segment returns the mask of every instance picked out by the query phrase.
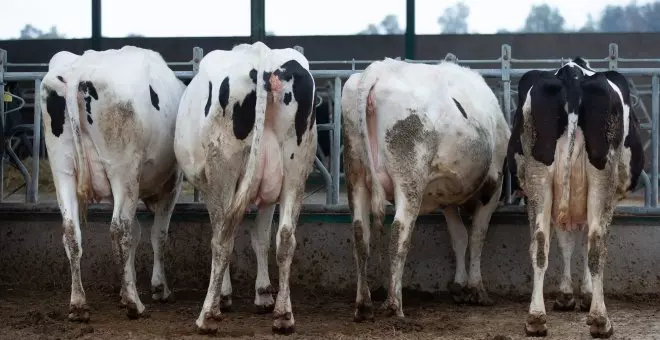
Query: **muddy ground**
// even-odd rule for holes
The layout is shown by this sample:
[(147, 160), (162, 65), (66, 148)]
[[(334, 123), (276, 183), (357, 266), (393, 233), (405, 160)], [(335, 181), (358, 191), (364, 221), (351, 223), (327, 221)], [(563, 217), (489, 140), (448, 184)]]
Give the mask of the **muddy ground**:
[[(271, 314), (260, 315), (253, 313), (251, 296), (234, 296), (234, 312), (225, 314), (224, 328), (214, 336), (197, 335), (193, 326), (206, 292), (176, 292), (176, 302), (169, 304), (152, 304), (148, 295), (142, 297), (151, 315), (148, 319), (129, 320), (118, 306), (118, 296), (113, 293), (87, 292), (91, 312), (91, 320), (87, 325), (67, 322), (68, 291), (42, 292), (0, 288), (0, 339), (176, 339), (249, 338), (263, 339), (280, 338), (271, 333)], [(528, 303), (526, 298), (510, 298), (496, 297), (496, 305), (492, 307), (476, 307), (453, 304), (447, 297), (404, 293), (404, 311), (408, 318), (403, 321), (377, 314), (375, 322), (357, 324), (352, 321), (352, 295), (312, 294), (294, 292), (292, 297), (297, 332), (288, 339), (374, 339), (378, 338), (397, 339), (472, 339), (487, 340), (526, 339), (523, 329)], [(624, 299), (609, 296), (606, 302), (615, 327), (614, 339), (660, 339), (660, 297), (643, 297)], [(551, 310), (551, 301), (547, 300), (549, 327), (549, 339), (590, 339), (583, 312), (555, 312)]]

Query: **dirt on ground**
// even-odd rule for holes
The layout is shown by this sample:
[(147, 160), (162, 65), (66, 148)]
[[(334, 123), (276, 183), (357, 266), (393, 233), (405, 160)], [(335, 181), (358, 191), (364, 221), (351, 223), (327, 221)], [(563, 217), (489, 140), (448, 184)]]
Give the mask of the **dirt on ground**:
[[(141, 298), (151, 313), (148, 319), (129, 320), (119, 307), (117, 294), (88, 292), (88, 301), (91, 311), (91, 320), (88, 324), (74, 323), (67, 321), (69, 292), (24, 291), (2, 288), (0, 294), (0, 339), (188, 339), (233, 338), (268, 339), (286, 337), (293, 339), (460, 339), (503, 340), (526, 339), (523, 327), (528, 306), (527, 299), (511, 299), (497, 298), (493, 307), (479, 307), (453, 304), (449, 299), (430, 295), (408, 296), (404, 292), (404, 305), (405, 319), (398, 319), (377, 313), (375, 322), (356, 323), (352, 321), (352, 296), (327, 294), (313, 295), (294, 292), (292, 296), (293, 309), (296, 321), (296, 333), (288, 336), (273, 335), (271, 331), (271, 314), (259, 315), (254, 312), (251, 296), (234, 296), (233, 311), (225, 314), (224, 327), (215, 335), (200, 335), (195, 332), (194, 323), (201, 307), (205, 292), (176, 292), (176, 302), (166, 304), (152, 303), (148, 295)], [(660, 299), (648, 297), (624, 300), (608, 296), (607, 306), (615, 328), (613, 339), (660, 339)], [(548, 315), (549, 339), (591, 339), (585, 322), (587, 314), (580, 312), (556, 312), (551, 310), (551, 301), (546, 299)]]

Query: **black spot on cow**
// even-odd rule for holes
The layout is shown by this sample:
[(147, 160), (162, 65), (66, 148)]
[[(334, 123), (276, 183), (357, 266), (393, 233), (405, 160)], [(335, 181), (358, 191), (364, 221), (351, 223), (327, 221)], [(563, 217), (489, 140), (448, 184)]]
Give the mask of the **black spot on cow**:
[(223, 110), (223, 117), (225, 114), (225, 110), (228, 104), (229, 98), (230, 89), (229, 84), (229, 77), (225, 77), (221, 83), (219, 93), (219, 101), (221, 106)]
[(98, 100), (98, 94), (96, 89), (91, 81), (83, 81), (78, 84), (78, 91), (83, 95), (83, 99), (85, 102), (85, 108), (87, 116), (87, 120), (89, 124), (92, 124), (93, 122), (91, 110), (91, 103), (92, 99)]
[(96, 89), (91, 81), (84, 81), (80, 82), (78, 87), (78, 91), (82, 93), (89, 94), (93, 99), (98, 100), (98, 94), (96, 90)]
[(63, 127), (65, 119), (65, 112), (66, 102), (64, 97), (60, 96), (53, 90), (49, 90), (46, 100), (46, 107), (47, 111), (51, 118), (51, 130), (54, 136), (59, 137), (63, 132)]
[(568, 117), (564, 109), (566, 94), (560, 80), (555, 78), (543, 77), (535, 83), (530, 92), (532, 109), (531, 114), (532, 125), (534, 130), (535, 139), (532, 148), (532, 157), (547, 166), (551, 165), (554, 161), (556, 145), (558, 139), (566, 128), (568, 121)]
[(455, 104), (464, 117), (465, 118), (467, 119), (467, 115), (464, 109), (460, 103), (454, 98), (452, 98)]
[(294, 153), (291, 153), (290, 159), (293, 160), (294, 158)]
[(62, 83), (66, 83), (63, 78), (62, 76), (57, 76), (57, 79), (61, 81)]
[[(307, 120), (313, 115), (314, 93), (315, 91), (313, 78), (310, 73), (295, 60), (290, 60), (281, 65), (278, 69), (271, 73), (283, 81), (291, 81), (293, 78), (293, 98), (297, 101), (298, 105), (295, 117), (295, 127), (298, 146), (302, 141), (302, 136), (308, 128)], [(270, 91), (270, 82), (268, 80), (272, 74), (264, 72), (265, 87), (267, 91)]]
[(159, 99), (158, 95), (154, 90), (151, 85), (149, 85), (150, 97), (152, 105), (158, 110), (160, 110), (159, 105)]
[(290, 92), (286, 92), (283, 99), (283, 103), (288, 106), (292, 99), (292, 93)]
[(585, 146), (590, 163), (599, 170), (603, 170), (607, 164), (609, 150), (618, 146), (623, 140), (623, 121), (622, 102), (617, 94), (611, 88), (607, 81), (606, 76), (602, 73), (597, 73), (592, 76), (588, 77), (582, 82), (581, 86), (583, 93), (582, 103), (578, 120), (578, 124), (584, 132)]
[(253, 128), (255, 121), (256, 91), (254, 90), (248, 93), (241, 103), (237, 102), (234, 104), (232, 117), (234, 134), (237, 139), (242, 140), (247, 137)]
[[(487, 205), (495, 193), (498, 188), (499, 180), (489, 176), (486, 179), (480, 190), (480, 200), (483, 205)], [(499, 174), (500, 179), (501, 178), (502, 174)]]
[(258, 83), (257, 82), (257, 71), (256, 69), (252, 69), (249, 73), (249, 76), (254, 84)]
[(208, 86), (208, 95), (204, 113), (205, 117), (208, 115), (210, 108), (212, 100), (212, 83), (213, 82), (209, 81)]

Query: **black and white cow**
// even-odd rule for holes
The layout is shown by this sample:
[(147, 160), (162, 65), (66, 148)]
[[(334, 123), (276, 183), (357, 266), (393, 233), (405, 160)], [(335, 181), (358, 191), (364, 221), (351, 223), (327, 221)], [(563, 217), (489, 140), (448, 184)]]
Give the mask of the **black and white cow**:
[(185, 87), (157, 52), (127, 45), (119, 50), (87, 51), (80, 56), (63, 50), (50, 59), (49, 70), (43, 79), (40, 91), (46, 145), (64, 227), (63, 243), (69, 259), (72, 279), (69, 321), (89, 321), (89, 312), (80, 274), (80, 262), (82, 254), (81, 233), (79, 215), (84, 220), (89, 201), (108, 201), (115, 204), (110, 229), (114, 254), (122, 271), (121, 304), (127, 307), (128, 317), (135, 318), (146, 315), (136, 287), (135, 254), (140, 235), (140, 228), (135, 218), (138, 201), (142, 200), (155, 215), (150, 237), (154, 254), (152, 282), (152, 299), (167, 300), (172, 296), (166, 282), (163, 261), (163, 251), (172, 212), (179, 194), (183, 176), (176, 162), (173, 147), (175, 121), (180, 99)]
[[(289, 281), (290, 269), (296, 244), (295, 230), (302, 203), (306, 179), (312, 169), (317, 147), (317, 131), (313, 108), (315, 87), (307, 59), (294, 49), (271, 49), (261, 42), (241, 44), (228, 51), (215, 50), (207, 54), (200, 63), (199, 73), (191, 81), (182, 98), (178, 115), (174, 144), (176, 156), (188, 180), (201, 191), (207, 204), (213, 229), (212, 250), (212, 267), (207, 295), (196, 323), (199, 331), (205, 333), (217, 331), (222, 308), (230, 304), (231, 288), (228, 265), (237, 229), (248, 204), (253, 203), (258, 207), (257, 221), (251, 231), (252, 245), (257, 257), (258, 272), (255, 284), (255, 305), (266, 310), (273, 308), (273, 331), (287, 333), (294, 331), (294, 321), (290, 297)], [(279, 288), (276, 301), (273, 300), (268, 270), (268, 253), (274, 208), (279, 201), (280, 207), (279, 227), (276, 238), (276, 256), (279, 269)]]
[[(403, 317), (402, 288), (403, 270), (417, 216), (443, 208), (456, 260), (456, 273), (450, 289), (456, 300), (485, 305), (491, 304), (481, 278), (481, 253), (492, 213), (498, 205), (503, 179), (502, 173), (510, 130), (495, 95), (478, 72), (449, 62), (436, 65), (417, 64), (386, 58), (371, 64), (360, 74), (353, 74), (343, 86), (342, 101), (345, 169), (350, 207), (353, 221), (354, 251), (357, 273), (355, 322), (373, 318), (373, 308), (367, 277), (367, 263), (370, 253), (370, 243), (374, 236), (381, 233), (385, 199), (395, 204), (396, 211), (392, 225), (389, 252), (391, 262), (388, 297), (383, 307), (396, 316)], [(459, 206), (473, 215), (471, 236), (459, 214)], [(469, 270), (466, 270), (466, 253), (469, 244), (470, 254)], [(374, 215), (375, 228), (370, 227), (370, 213)]]
[(634, 188), (644, 164), (644, 159), (638, 122), (630, 106), (630, 91), (626, 77), (615, 71), (595, 72), (583, 58), (576, 58), (555, 72), (534, 70), (528, 72), (520, 79), (518, 91), (518, 108), (516, 112), (507, 157), (510, 171), (516, 176), (525, 195), (531, 230), (530, 252), (534, 274), (533, 294), (526, 325), (526, 334), (532, 336), (543, 336), (547, 335), (546, 316), (543, 297), (543, 282), (548, 263), (551, 225), (555, 226), (564, 264), (559, 296), (553, 307), (559, 310), (571, 310), (575, 308), (571, 277), (570, 262), (577, 232), (586, 231), (583, 249), (584, 276), (581, 288), (581, 309), (590, 311), (587, 320), (592, 336), (606, 338), (612, 335), (613, 327), (606, 310), (603, 294), (603, 271), (606, 255), (606, 235), (617, 203)]

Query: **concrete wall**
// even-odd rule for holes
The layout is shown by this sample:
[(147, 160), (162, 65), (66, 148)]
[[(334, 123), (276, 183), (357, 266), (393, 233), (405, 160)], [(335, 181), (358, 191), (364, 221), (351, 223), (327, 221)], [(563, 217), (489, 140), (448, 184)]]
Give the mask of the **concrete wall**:
[[(35, 289), (70, 288), (69, 266), (61, 241), (61, 223), (56, 213), (38, 215), (33, 213), (8, 213), (0, 213), (0, 285), (19, 286)], [(351, 229), (348, 215), (303, 215), (296, 232), (297, 244), (290, 283), (297, 286), (312, 289), (321, 287), (333, 291), (354, 292), (356, 279), (352, 252)], [(637, 293), (657, 293), (660, 289), (660, 249), (657, 245), (660, 234), (656, 219), (635, 219), (616, 217), (608, 241), (608, 256), (605, 274), (605, 288), (608, 293), (626, 294)], [(489, 292), (508, 295), (529, 294), (532, 287), (532, 273), (528, 250), (529, 242), (529, 229), (526, 225), (526, 216), (522, 214), (497, 214), (493, 219), (486, 242), (482, 259), (483, 276)], [(210, 245), (211, 229), (202, 208), (195, 213), (189, 214), (176, 213), (170, 229), (170, 239), (166, 254), (166, 269), (169, 281), (174, 289), (206, 289), (210, 270)], [(446, 290), (447, 283), (453, 278), (454, 262), (446, 226), (441, 216), (428, 216), (419, 218), (414, 234), (404, 276), (404, 286), (418, 290), (436, 292)], [(82, 277), (86, 289), (109, 289), (119, 281), (111, 255), (109, 229), (110, 211), (90, 215), (90, 224), (82, 230), (83, 242)], [(253, 220), (247, 219), (236, 241), (232, 265), (232, 279), (236, 292), (242, 295), (253, 295), (256, 261), (250, 245), (248, 229), (253, 225)], [(149, 223), (142, 217), (142, 239), (138, 251), (136, 265), (139, 288), (146, 291), (150, 286), (152, 254), (149, 242)], [(551, 244), (550, 263), (546, 281), (546, 292), (554, 291), (558, 287), (561, 259), (554, 238)], [(574, 284), (578, 287), (582, 273), (582, 260), (578, 247), (574, 256)], [(269, 260), (271, 278), (275, 284), (277, 277), (273, 243)]]

